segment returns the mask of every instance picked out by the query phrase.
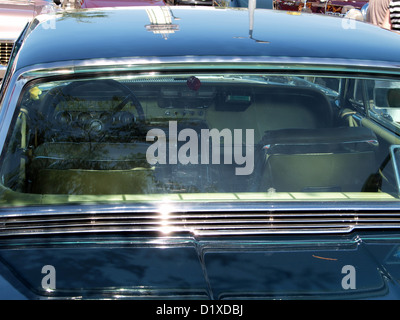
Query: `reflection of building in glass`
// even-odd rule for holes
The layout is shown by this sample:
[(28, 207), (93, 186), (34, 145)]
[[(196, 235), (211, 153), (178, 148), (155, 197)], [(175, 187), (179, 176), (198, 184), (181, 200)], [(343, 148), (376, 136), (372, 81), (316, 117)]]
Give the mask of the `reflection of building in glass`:
[(145, 26), (148, 31), (152, 31), (155, 34), (161, 34), (164, 39), (167, 39), (169, 34), (173, 33), (179, 30), (179, 25), (175, 24), (172, 24), (172, 18), (177, 21), (179, 18), (174, 17), (171, 11), (171, 9), (166, 6), (164, 7), (157, 7), (149, 9), (146, 9), (146, 11), (150, 20), (151, 24)]

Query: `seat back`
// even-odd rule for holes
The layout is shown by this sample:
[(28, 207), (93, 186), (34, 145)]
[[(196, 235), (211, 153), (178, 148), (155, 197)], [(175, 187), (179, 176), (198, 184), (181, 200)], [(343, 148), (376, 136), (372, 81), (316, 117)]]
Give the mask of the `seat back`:
[(29, 170), (29, 178), (31, 182), (32, 193), (45, 194), (140, 194), (154, 192), (155, 185), (154, 174), (154, 168), (150, 167), (146, 159), (146, 150), (148, 145), (144, 143), (85, 143), (49, 142), (38, 146), (35, 150)]
[(301, 129), (331, 127), (334, 123), (334, 115), (332, 107), (326, 96), (322, 92), (312, 88), (302, 87), (263, 86), (256, 91), (251, 97), (250, 102), (243, 103), (238, 105), (233, 103), (229, 104), (226, 101), (223, 105), (216, 106), (215, 111), (212, 107), (207, 112), (207, 120), (209, 127), (221, 130), (225, 128), (245, 129), (254, 129), (254, 134), (255, 142), (259, 142), (266, 130), (275, 130), (292, 128)]
[(377, 170), (376, 155), (378, 144), (377, 137), (370, 129), (362, 127), (338, 127), (334, 128), (312, 129), (286, 129), (267, 132), (262, 141), (262, 147), (265, 166), (262, 188), (273, 188), (277, 191), (290, 192), (327, 192), (331, 191), (356, 192), (362, 191), (364, 185), (370, 176)]

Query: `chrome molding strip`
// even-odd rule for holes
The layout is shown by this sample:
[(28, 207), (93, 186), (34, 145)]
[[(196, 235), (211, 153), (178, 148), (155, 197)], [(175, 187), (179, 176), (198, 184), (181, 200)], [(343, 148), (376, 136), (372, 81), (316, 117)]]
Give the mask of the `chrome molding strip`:
[(23, 75), (27, 78), (42, 76), (47, 76), (99, 71), (103, 72), (156, 70), (167, 71), (174, 69), (187, 71), (191, 69), (202, 70), (211, 70), (226, 69), (226, 68), (238, 70), (252, 69), (259, 70), (283, 70), (286, 72), (291, 70), (316, 71), (338, 71), (360, 73), (364, 72), (383, 73), (398, 75), (400, 71), (400, 66), (398, 62), (351, 59), (340, 59), (297, 57), (251, 56), (188, 56), (154, 57), (150, 56), (144, 57), (139, 57), (96, 59), (89, 59), (82, 61), (69, 61), (55, 62), (32, 66), (18, 68), (18, 74)]
[(400, 145), (391, 145), (390, 148), (390, 153), (393, 161), (390, 162), (392, 162), (396, 180), (398, 194), (400, 194), (400, 176), (399, 161), (399, 157)]
[(145, 210), (138, 207), (132, 211), (122, 207), (108, 210), (99, 206), (99, 210), (90, 209), (83, 212), (71, 209), (64, 211), (55, 212), (49, 210), (41, 212), (26, 208), (26, 214), (3, 213), (0, 217), (0, 237), (11, 236), (53, 235), (70, 234), (107, 233), (116, 232), (141, 234), (145, 232), (158, 233), (163, 235), (188, 234), (197, 236), (242, 235), (293, 234), (347, 233), (357, 229), (400, 229), (400, 212), (385, 210), (371, 210), (345, 211), (339, 210), (324, 211), (316, 208), (305, 211), (301, 210), (297, 211), (293, 208), (286, 210), (281, 209), (256, 211), (234, 209), (227, 211), (227, 209), (214, 211), (208, 210), (193, 211), (175, 210), (168, 211), (160, 207), (159, 210)]
[(102, 203), (78, 205), (78, 204), (32, 206), (28, 207), (0, 207), (0, 219), (4, 218), (38, 216), (48, 216), (52, 215), (57, 216), (85, 215), (93, 214), (97, 216), (107, 214), (111, 215), (122, 214), (132, 215), (133, 214), (143, 214), (169, 212), (177, 214), (186, 214), (190, 213), (196, 215), (202, 213), (213, 214), (224, 214), (227, 212), (234, 214), (265, 214), (269, 213), (280, 214), (297, 214), (301, 216), (305, 214), (318, 214), (326, 216), (333, 215), (347, 216), (357, 213), (370, 214), (400, 214), (399, 200), (379, 202), (381, 201), (343, 201), (323, 202), (323, 207), (319, 201), (284, 201), (278, 202), (274, 201), (242, 202), (238, 203), (226, 202), (207, 202), (187, 201), (187, 202), (163, 200), (161, 199), (157, 202), (142, 202), (110, 204), (100, 204)]

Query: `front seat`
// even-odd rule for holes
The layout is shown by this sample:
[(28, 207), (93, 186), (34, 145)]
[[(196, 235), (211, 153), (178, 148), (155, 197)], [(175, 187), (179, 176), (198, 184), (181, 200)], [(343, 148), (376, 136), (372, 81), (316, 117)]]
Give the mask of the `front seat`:
[(378, 139), (371, 129), (363, 127), (334, 127), (332, 128), (304, 129), (289, 129), (275, 130), (266, 132), (262, 140), (262, 151), (264, 163), (263, 189), (272, 188), (279, 192), (360, 192), (370, 175), (376, 172), (376, 154), (378, 146)]

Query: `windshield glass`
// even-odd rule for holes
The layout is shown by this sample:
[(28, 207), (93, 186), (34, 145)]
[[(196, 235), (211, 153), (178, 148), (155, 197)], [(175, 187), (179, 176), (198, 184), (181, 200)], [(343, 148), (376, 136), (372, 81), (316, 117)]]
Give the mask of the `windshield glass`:
[(5, 206), (16, 205), (88, 202), (143, 202), (164, 200), (209, 202), (218, 201), (246, 202), (251, 201), (397, 201), (399, 191), (396, 158), (400, 117), (400, 81), (371, 78), (301, 74), (256, 74), (234, 73), (158, 74), (154, 72), (147, 74), (28, 83), (22, 91), (1, 158), (1, 203)]

